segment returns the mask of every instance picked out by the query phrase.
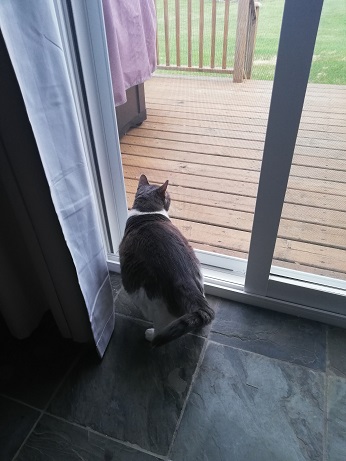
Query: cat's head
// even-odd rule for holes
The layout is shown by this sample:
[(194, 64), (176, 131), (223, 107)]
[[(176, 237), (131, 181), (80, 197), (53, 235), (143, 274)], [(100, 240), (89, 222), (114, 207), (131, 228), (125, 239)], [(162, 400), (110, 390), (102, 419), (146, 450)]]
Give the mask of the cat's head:
[(132, 208), (142, 212), (152, 212), (164, 210), (168, 211), (170, 204), (170, 197), (167, 191), (168, 179), (164, 184), (160, 186), (153, 185), (149, 184), (147, 177), (145, 175), (141, 175), (139, 181), (137, 190), (134, 202)]

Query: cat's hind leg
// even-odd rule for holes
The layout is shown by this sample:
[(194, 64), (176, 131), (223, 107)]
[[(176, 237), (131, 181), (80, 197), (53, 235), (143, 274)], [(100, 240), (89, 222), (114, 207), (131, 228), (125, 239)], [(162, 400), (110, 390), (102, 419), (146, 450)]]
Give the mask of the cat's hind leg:
[(161, 299), (153, 299), (148, 305), (148, 311), (149, 315), (153, 320), (154, 328), (150, 328), (145, 331), (145, 337), (148, 341), (152, 342), (156, 334), (170, 323), (175, 320), (175, 317), (170, 314), (168, 310), (165, 302)]
[(152, 314), (151, 300), (147, 297), (145, 290), (141, 287), (140, 289), (128, 295), (130, 299), (133, 304), (142, 314), (146, 320), (153, 321)]

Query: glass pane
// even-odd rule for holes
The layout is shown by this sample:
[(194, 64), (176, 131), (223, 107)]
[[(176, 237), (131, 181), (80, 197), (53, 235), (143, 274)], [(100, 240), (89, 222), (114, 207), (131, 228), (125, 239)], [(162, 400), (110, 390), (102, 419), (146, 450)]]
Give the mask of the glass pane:
[[(130, 130), (121, 140), (123, 166), (129, 206), (133, 201), (139, 175), (145, 172), (150, 182), (158, 184), (170, 179), (169, 189), (172, 200), (170, 216), (195, 248), (231, 256), (247, 259), (267, 122), (284, 2), (283, 0), (264, 0), (260, 6), (252, 75), (242, 83), (234, 83), (231, 72), (235, 58), (238, 7), (244, 5), (251, 10), (249, 15), (255, 15), (254, 2), (250, 0), (240, 1), (156, 0), (157, 9), (159, 64), (170, 69), (159, 69), (153, 78), (145, 82), (145, 95), (147, 118), (140, 127)], [(228, 28), (227, 59), (224, 57), (224, 44), (225, 22)], [(191, 48), (189, 44), (189, 17), (191, 17)], [(250, 52), (248, 47), (247, 64), (251, 64)], [(164, 44), (169, 41), (169, 58)], [(185, 70), (177, 70), (178, 62)], [(201, 14), (204, 23), (201, 30)], [(215, 29), (215, 53), (213, 34)], [(251, 16), (250, 23), (256, 25)], [(201, 49), (203, 57), (201, 71)], [(176, 15), (177, 7), (179, 12), (178, 20)]]
[(346, 61), (346, 3), (338, 0), (325, 0), (315, 48), (312, 67), (291, 169), (274, 255), (273, 265), (319, 275), (345, 280), (346, 268)]

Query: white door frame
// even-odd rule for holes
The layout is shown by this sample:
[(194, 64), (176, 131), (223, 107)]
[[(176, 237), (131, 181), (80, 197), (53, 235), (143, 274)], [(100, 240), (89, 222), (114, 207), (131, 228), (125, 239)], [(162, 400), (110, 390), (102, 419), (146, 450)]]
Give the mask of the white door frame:
[[(196, 250), (203, 266), (206, 291), (212, 294), (263, 307), (346, 327), (346, 282), (280, 268), (272, 268), (272, 259), (304, 100), (319, 22), (323, 0), (287, 0), (285, 6), (262, 165), (248, 261)], [(107, 223), (103, 225), (110, 269), (120, 273), (119, 259), (116, 249), (123, 233), (127, 217), (127, 204), (112, 89), (101, 0), (80, 0), (76, 2), (68, 0), (54, 0), (65, 45), (71, 52), (71, 78), (78, 82), (80, 69), (72, 62), (79, 58), (85, 87), (84, 111), (89, 111), (90, 125), (86, 124), (80, 108), (81, 131), (92, 132), (95, 148), (89, 159), (96, 192), (100, 182), (104, 200), (98, 200), (106, 209), (100, 211), (100, 220)], [(73, 49), (76, 45), (71, 38), (71, 11), (73, 15), (73, 25), (78, 57)], [(76, 91), (77, 106), (81, 95)]]

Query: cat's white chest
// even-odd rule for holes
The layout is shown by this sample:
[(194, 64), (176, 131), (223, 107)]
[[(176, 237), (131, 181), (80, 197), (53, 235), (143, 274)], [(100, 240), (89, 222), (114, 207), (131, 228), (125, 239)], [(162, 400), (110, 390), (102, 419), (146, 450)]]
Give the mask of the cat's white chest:
[(140, 288), (139, 290), (133, 293), (129, 294), (129, 296), (134, 305), (138, 307), (147, 320), (152, 321), (153, 321), (153, 310), (157, 303), (153, 303), (148, 297), (144, 289)]
[(141, 311), (147, 320), (153, 322), (155, 330), (159, 330), (167, 325), (171, 322), (177, 318), (175, 316), (171, 315), (164, 300), (159, 298), (149, 299), (144, 289), (140, 288), (139, 290), (133, 293), (129, 294), (131, 300)]

